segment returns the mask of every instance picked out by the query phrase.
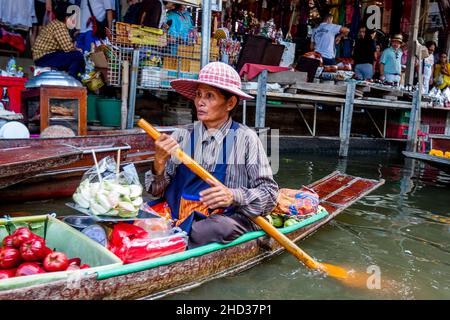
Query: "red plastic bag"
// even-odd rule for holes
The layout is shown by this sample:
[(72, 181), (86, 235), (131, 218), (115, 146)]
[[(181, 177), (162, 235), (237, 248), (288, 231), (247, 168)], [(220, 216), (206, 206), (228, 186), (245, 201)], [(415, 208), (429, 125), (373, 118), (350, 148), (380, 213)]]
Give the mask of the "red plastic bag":
[(122, 222), (115, 225), (112, 232), (110, 239), (110, 244), (117, 246), (122, 246), (125, 238), (127, 238), (130, 240), (148, 237), (148, 233), (142, 228), (138, 226), (131, 224)]
[(161, 238), (150, 238), (147, 232), (140, 227), (134, 225), (123, 223), (119, 223), (114, 227), (109, 244), (109, 250), (117, 256), (126, 264), (155, 258), (179, 252), (185, 251), (188, 241), (187, 235), (183, 232), (174, 234)]

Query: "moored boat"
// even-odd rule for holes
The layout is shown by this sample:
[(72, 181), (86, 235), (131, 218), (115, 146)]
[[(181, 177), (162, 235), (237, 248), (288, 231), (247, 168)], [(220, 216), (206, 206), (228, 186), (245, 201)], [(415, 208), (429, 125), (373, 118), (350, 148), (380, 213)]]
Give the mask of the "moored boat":
[(443, 171), (449, 174), (450, 174), (450, 159), (427, 154), (420, 153), (414, 152), (408, 152), (404, 151), (403, 154), (408, 158), (421, 161), (435, 168)]
[[(117, 156), (117, 151), (121, 148), (121, 161), (123, 165), (134, 163), (138, 171), (148, 170), (153, 159), (154, 149), (154, 141), (141, 129), (90, 132), (85, 136), (57, 138), (6, 139), (0, 139), (0, 150), (19, 147), (42, 148), (54, 145), (66, 145), (74, 147), (82, 151), (83, 157), (72, 163), (65, 165), (54, 166), (23, 181), (2, 189), (0, 196), (0, 202), (18, 202), (65, 197), (69, 197), (73, 194), (80, 182), (82, 175), (95, 164), (91, 153), (94, 149), (98, 161), (107, 156)], [(173, 128), (160, 129), (166, 132), (172, 132)]]
[[(0, 291), (0, 299), (136, 299), (140, 298), (153, 299), (159, 298), (196, 287), (208, 281), (241, 272), (285, 251), (282, 247), (262, 231), (255, 231), (246, 234), (226, 245), (214, 243), (208, 245), (178, 253), (153, 259), (115, 267), (80, 276), (76, 286), (66, 280), (61, 280), (15, 289)], [(348, 207), (383, 184), (383, 180), (372, 180), (349, 176), (339, 172), (335, 172), (330, 175), (310, 185), (319, 195), (321, 199), (321, 204), (329, 212), (323, 212), (309, 217), (294, 225), (279, 230), (292, 240), (297, 241), (311, 235), (319, 228), (332, 220)]]
[(0, 189), (1, 189), (27, 179), (41, 172), (57, 167), (63, 166), (80, 160), (83, 154), (82, 150), (66, 145), (49, 145), (45, 146), (31, 146), (7, 148), (0, 150)]

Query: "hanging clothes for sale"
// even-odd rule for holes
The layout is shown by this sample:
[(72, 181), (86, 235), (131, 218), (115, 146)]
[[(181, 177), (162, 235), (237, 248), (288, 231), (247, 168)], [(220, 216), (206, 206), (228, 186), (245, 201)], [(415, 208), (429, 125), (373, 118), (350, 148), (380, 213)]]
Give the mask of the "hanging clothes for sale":
[(6, 31), (4, 28), (0, 28), (0, 43), (5, 43), (16, 49), (21, 53), (25, 51), (25, 39), (19, 34), (14, 33)]
[(345, 5), (347, 0), (342, 0), (340, 1), (339, 10), (339, 19), (338, 24), (344, 26), (346, 25), (346, 7)]
[(24, 29), (31, 28), (33, 23), (37, 21), (35, 11), (34, 0), (0, 0), (0, 23), (15, 27)]
[(299, 15), (300, 13), (299, 20), (299, 24), (303, 24), (301, 25), (307, 24), (309, 16), (309, 11), (308, 0), (301, 0), (300, 3), (300, 8)]
[(385, 4), (383, 12), (382, 21), (382, 31), (385, 33), (389, 33), (390, 29), (390, 25), (392, 10), (392, 0), (385, 0)]
[(345, 5), (346, 11), (345, 17), (346, 23), (346, 25), (348, 25), (352, 23), (353, 16), (354, 10), (354, 4), (355, 0), (347, 0), (346, 3), (346, 7)]
[(339, 8), (340, 0), (331, 0), (331, 6), (333, 6), (330, 10), (330, 14), (333, 15), (333, 22), (337, 24), (339, 23)]
[(356, 39), (358, 34), (358, 30), (360, 25), (361, 19), (360, 0), (354, 0), (354, 10), (351, 24), (350, 28), (350, 32), (349, 34), (351, 38)]
[(403, 14), (401, 19), (400, 28), (401, 32), (407, 34), (409, 31), (411, 14), (412, 10), (412, 0), (404, 0), (403, 5), (403, 11), (402, 9)]

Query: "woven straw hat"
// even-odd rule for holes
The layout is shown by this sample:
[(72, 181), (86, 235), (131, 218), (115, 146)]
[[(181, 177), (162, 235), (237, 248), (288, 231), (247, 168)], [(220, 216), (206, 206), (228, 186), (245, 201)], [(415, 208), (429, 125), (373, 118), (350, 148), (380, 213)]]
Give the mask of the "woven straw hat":
[(177, 92), (194, 101), (196, 95), (196, 91), (199, 84), (203, 84), (225, 90), (238, 96), (242, 100), (250, 100), (255, 98), (245, 93), (241, 89), (241, 80), (239, 74), (230, 66), (221, 62), (211, 62), (200, 70), (198, 80), (190, 79), (178, 79), (171, 81), (171, 85)]
[(391, 39), (391, 43), (393, 41), (397, 41), (401, 43), (402, 45), (403, 43), (403, 36), (401, 34), (397, 34)]

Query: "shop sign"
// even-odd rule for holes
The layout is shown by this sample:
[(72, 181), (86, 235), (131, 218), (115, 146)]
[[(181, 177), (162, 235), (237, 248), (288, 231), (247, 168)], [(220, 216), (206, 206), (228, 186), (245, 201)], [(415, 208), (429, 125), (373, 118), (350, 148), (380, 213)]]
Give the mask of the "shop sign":
[(377, 30), (381, 29), (381, 24), (382, 20), (381, 9), (379, 6), (375, 5), (371, 5), (367, 8), (366, 12), (368, 16), (366, 24), (367, 29), (372, 30)]

